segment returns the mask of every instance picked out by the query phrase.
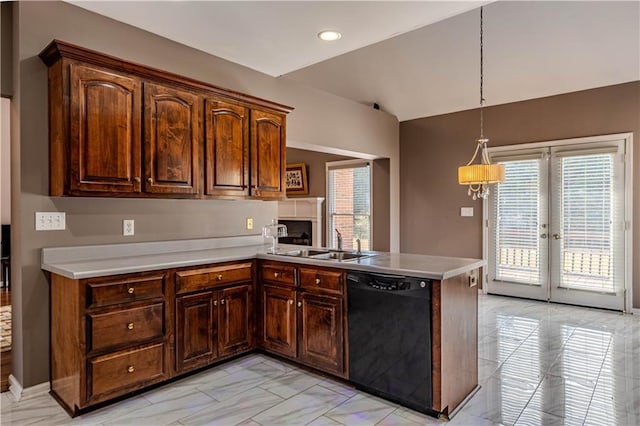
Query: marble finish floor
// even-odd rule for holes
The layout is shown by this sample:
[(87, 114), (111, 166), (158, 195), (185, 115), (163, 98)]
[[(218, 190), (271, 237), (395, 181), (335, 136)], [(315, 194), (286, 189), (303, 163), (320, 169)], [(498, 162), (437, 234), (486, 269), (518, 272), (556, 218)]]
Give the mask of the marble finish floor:
[[(481, 296), (479, 304), (479, 380), (482, 388), (448, 424), (458, 425), (640, 425), (640, 317), (610, 312), (492, 296)], [(443, 422), (369, 395), (322, 376), (311, 373), (261, 354), (252, 354), (91, 413), (71, 419), (47, 393), (30, 394), (17, 403), (9, 393), (2, 393), (0, 417), (2, 425), (235, 425), (253, 426), (268, 425), (435, 425)]]

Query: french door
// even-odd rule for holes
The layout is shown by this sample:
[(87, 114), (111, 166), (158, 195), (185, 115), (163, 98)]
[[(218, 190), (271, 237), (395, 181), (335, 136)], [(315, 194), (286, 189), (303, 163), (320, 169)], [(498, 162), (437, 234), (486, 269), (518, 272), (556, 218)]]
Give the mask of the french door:
[(625, 173), (624, 139), (590, 144), (557, 145), (526, 150), (500, 151), (492, 155), (493, 161), (505, 165), (505, 182), (497, 185), (488, 202), (488, 291), (491, 293), (588, 306), (624, 310), (625, 294)]

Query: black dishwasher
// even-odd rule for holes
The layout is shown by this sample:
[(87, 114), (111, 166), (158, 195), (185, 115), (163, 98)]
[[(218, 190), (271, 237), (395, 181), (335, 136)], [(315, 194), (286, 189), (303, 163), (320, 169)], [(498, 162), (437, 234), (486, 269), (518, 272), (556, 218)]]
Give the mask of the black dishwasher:
[(432, 415), (432, 393), (431, 324), (431, 287), (429, 279), (424, 279), (349, 271), (347, 275), (348, 287), (348, 318), (349, 378), (358, 388)]

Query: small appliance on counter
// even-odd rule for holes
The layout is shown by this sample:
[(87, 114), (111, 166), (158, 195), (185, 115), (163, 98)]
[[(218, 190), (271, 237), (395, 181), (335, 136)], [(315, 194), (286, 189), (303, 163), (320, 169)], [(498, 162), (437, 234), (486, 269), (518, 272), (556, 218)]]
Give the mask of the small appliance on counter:
[(286, 225), (280, 224), (277, 221), (277, 219), (273, 219), (271, 224), (264, 226), (262, 230), (262, 236), (265, 238), (272, 238), (272, 247), (270, 253), (277, 254), (278, 238), (287, 237), (287, 229)]

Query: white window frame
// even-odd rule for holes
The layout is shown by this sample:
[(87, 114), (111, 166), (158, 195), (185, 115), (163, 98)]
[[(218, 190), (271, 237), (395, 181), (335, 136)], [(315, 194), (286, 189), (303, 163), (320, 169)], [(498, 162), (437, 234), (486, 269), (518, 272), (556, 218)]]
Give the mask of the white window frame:
[(370, 230), (371, 246), (368, 250), (373, 250), (374, 241), (373, 222), (374, 218), (373, 199), (373, 160), (358, 159), (353, 160), (345, 160), (329, 162), (325, 162), (325, 202), (326, 224), (326, 232), (325, 239), (327, 248), (333, 248), (331, 246), (333, 241), (330, 223), (331, 217), (329, 198), (329, 173), (330, 169), (347, 168), (362, 166), (368, 166), (370, 178), (369, 182), (370, 208)]
[[(633, 200), (633, 133), (623, 133), (557, 140), (545, 141), (495, 147), (488, 148), (489, 154), (495, 154), (504, 151), (524, 151), (529, 149), (587, 144), (593, 145), (617, 139), (624, 141), (625, 153), (625, 190), (624, 197), (625, 207), (624, 211), (625, 233), (625, 259), (624, 263), (625, 267), (624, 278), (625, 282), (624, 313), (633, 313), (633, 222), (632, 218)], [(489, 252), (489, 234), (487, 225), (489, 218), (489, 201), (483, 200), (483, 259), (487, 260)], [(483, 293), (487, 293), (488, 266), (483, 266)]]

